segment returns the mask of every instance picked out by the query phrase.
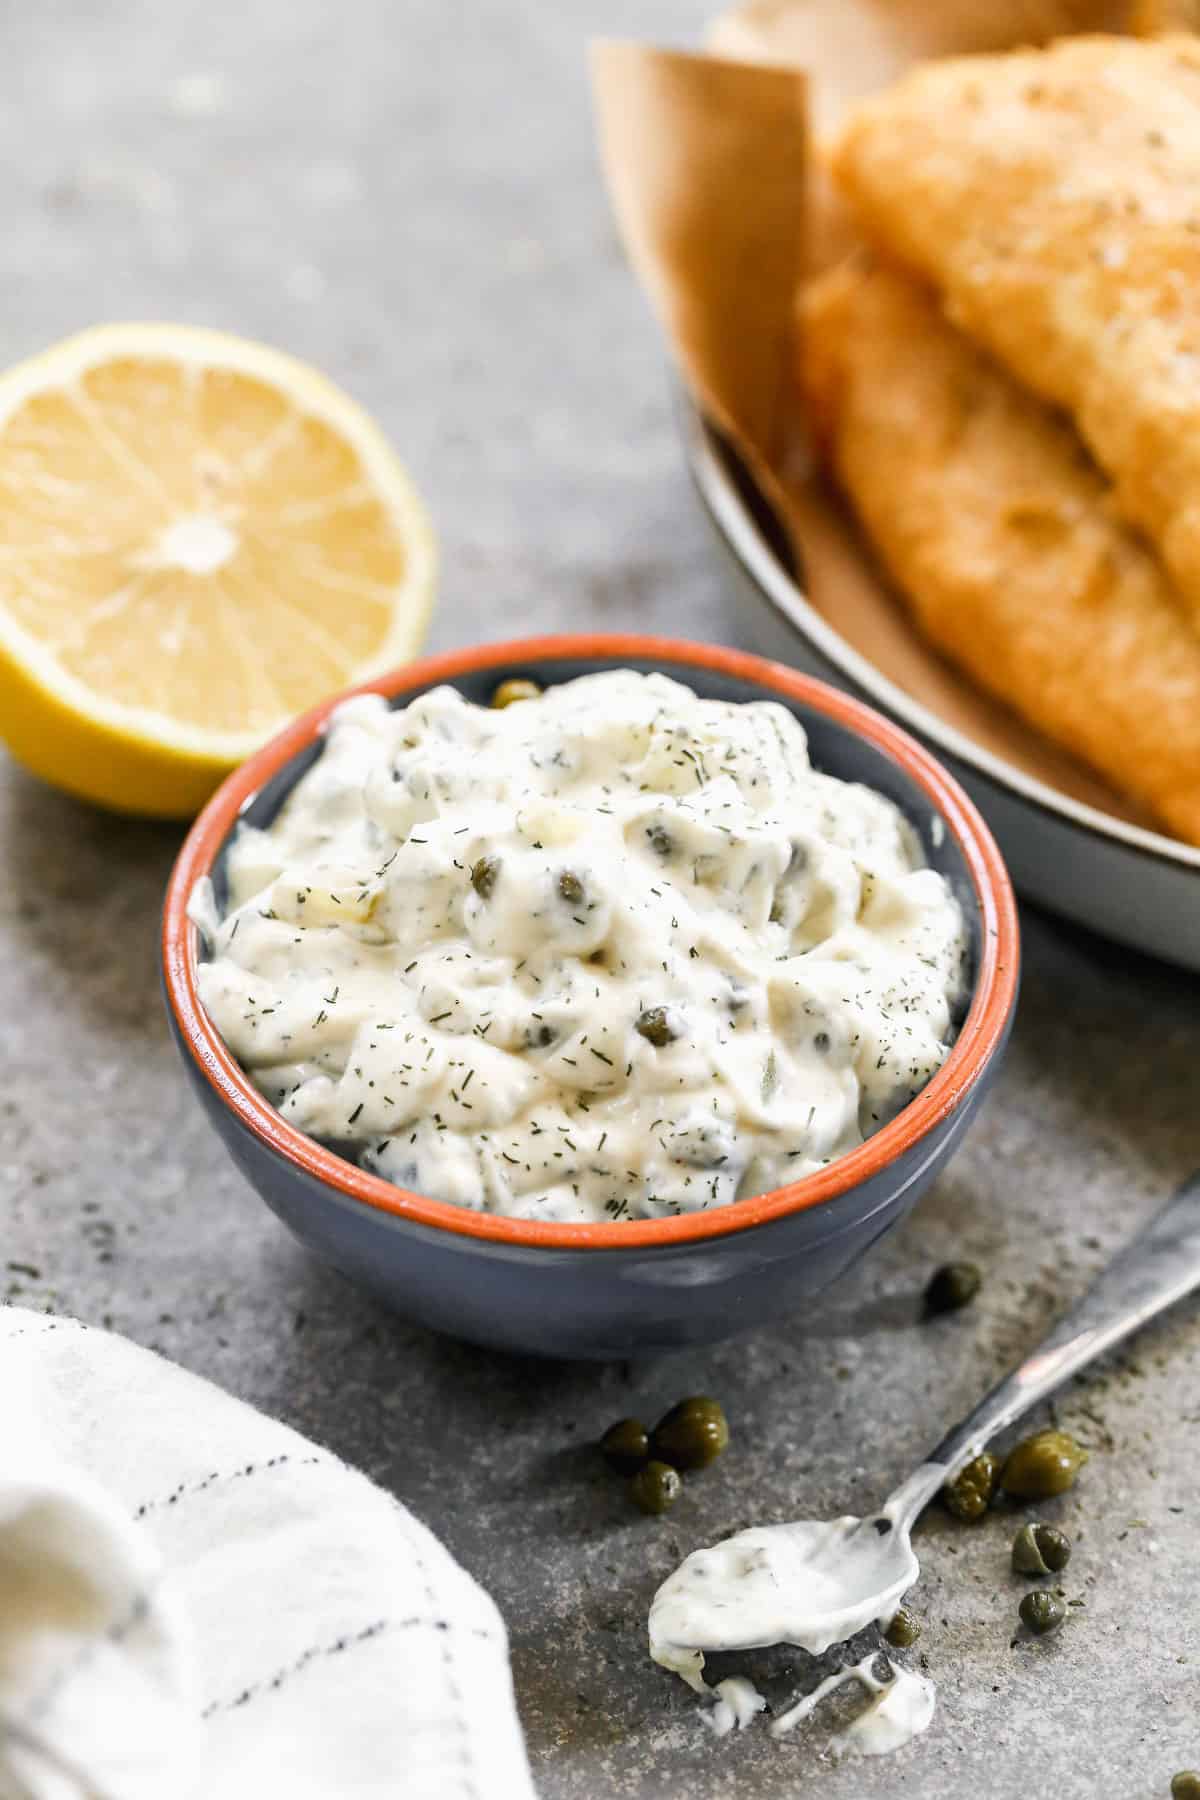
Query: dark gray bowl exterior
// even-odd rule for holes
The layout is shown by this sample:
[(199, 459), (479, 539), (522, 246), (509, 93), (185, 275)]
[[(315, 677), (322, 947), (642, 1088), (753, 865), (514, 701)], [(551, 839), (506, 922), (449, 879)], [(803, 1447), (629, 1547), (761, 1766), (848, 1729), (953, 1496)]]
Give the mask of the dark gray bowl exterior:
[(503, 1351), (563, 1358), (616, 1359), (718, 1340), (794, 1314), (831, 1284), (903, 1218), (951, 1157), (992, 1079), (997, 1059), (946, 1121), (879, 1176), (832, 1201), (731, 1235), (670, 1247), (611, 1250), (528, 1249), (450, 1233), (368, 1207), (329, 1188), (263, 1143), (230, 1111), (185, 1052), (189, 1076), (209, 1116), (249, 1182), (305, 1246), (408, 1318), (426, 1326)]
[[(792, 1314), (798, 1306), (830, 1285), (906, 1215), (956, 1149), (996, 1073), (1013, 1015), (1010, 1010), (1003, 1038), (951, 1113), (873, 1177), (830, 1201), (725, 1235), (673, 1245), (620, 1249), (524, 1247), (446, 1231), (359, 1202), (334, 1190), (265, 1143), (220, 1099), (170, 1017), (189, 1077), (232, 1156), (254, 1188), (306, 1246), (409, 1318), (432, 1328), (504, 1351), (568, 1358), (618, 1358), (718, 1340)], [(798, 705), (791, 708), (806, 726), (814, 765), (843, 779), (863, 781), (895, 800), (917, 830), (929, 862), (947, 876), (963, 906), (977, 957), (980, 922), (977, 902), (961, 854), (917, 785), (882, 752), (836, 723)], [(457, 684), (469, 697), (485, 702), (496, 684), (510, 675), (531, 676), (546, 685), (607, 667), (659, 668), (714, 698), (741, 700), (781, 697), (728, 675), (691, 666), (566, 657), (490, 668)], [(241, 816), (251, 824), (267, 824), (320, 749), (314, 745), (256, 795)], [(220, 896), (220, 864), (213, 872)]]

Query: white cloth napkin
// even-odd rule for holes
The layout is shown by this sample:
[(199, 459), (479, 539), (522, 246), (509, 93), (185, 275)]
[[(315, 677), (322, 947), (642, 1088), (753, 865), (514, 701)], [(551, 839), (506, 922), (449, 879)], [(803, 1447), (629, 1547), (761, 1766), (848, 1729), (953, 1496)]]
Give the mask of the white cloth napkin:
[(0, 1800), (376, 1800), (534, 1800), (513, 1697), (504, 1625), (492, 1601), (400, 1503), (326, 1451), (151, 1353), (79, 1323), (4, 1306), (0, 1311)]

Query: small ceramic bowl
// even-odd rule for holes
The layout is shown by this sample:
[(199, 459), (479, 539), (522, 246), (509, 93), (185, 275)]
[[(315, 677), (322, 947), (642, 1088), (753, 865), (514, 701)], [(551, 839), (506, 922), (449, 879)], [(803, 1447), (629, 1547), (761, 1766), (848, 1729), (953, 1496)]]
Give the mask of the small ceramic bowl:
[(995, 1073), (1012, 1021), (1018, 985), (1019, 943), (1014, 896), (1001, 856), (984, 822), (955, 780), (907, 734), (857, 701), (791, 669), (730, 649), (651, 638), (589, 635), (490, 645), (419, 661), (364, 685), (399, 705), (444, 682), (483, 704), (501, 680), (525, 675), (545, 686), (611, 667), (664, 672), (711, 698), (779, 701), (801, 719), (816, 768), (889, 795), (913, 823), (930, 863), (948, 878), (963, 907), (971, 942), (972, 997), (955, 1043), (942, 1069), (898, 1116), (863, 1145), (795, 1184), (708, 1212), (660, 1220), (577, 1225), (517, 1220), (469, 1210), (405, 1191), (360, 1169), (285, 1123), (242, 1072), (201, 1006), (195, 976), (202, 945), (185, 909), (196, 880), (211, 876), (221, 897), (223, 854), (240, 821), (266, 826), (318, 754), (335, 696), (297, 720), (229, 777), (191, 828), (166, 892), (162, 950), (168, 1012), (191, 1082), (237, 1164), (267, 1203), (308, 1247), (415, 1321), (492, 1347), (561, 1357), (612, 1358), (721, 1339), (786, 1314), (831, 1283), (906, 1214), (958, 1146)]

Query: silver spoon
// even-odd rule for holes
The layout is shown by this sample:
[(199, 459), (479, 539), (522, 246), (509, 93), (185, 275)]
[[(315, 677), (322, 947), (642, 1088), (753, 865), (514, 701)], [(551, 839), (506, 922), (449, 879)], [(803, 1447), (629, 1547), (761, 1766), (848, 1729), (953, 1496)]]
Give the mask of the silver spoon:
[(1115, 1258), (1076, 1306), (1064, 1316), (1020, 1366), (998, 1383), (873, 1515), (752, 1528), (689, 1556), (656, 1593), (649, 1619), (651, 1656), (702, 1692), (708, 1691), (702, 1674), (705, 1652), (755, 1649), (778, 1643), (795, 1644), (816, 1656), (877, 1620), (885, 1626), (920, 1572), (909, 1534), (924, 1507), (987, 1443), (1075, 1374), (1200, 1284), (1200, 1170)]

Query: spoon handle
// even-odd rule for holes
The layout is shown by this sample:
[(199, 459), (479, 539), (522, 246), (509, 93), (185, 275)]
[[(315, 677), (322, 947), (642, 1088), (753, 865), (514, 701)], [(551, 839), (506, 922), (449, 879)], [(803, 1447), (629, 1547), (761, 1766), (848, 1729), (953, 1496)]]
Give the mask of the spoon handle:
[(905, 1485), (913, 1499), (913, 1518), (934, 1492), (988, 1442), (1079, 1371), (1200, 1284), (1200, 1170), (1185, 1182), (1176, 1195), (1115, 1257), (1075, 1307), (1060, 1319), (1038, 1346), (1015, 1370), (1001, 1380), (938, 1445), (913, 1483)]

